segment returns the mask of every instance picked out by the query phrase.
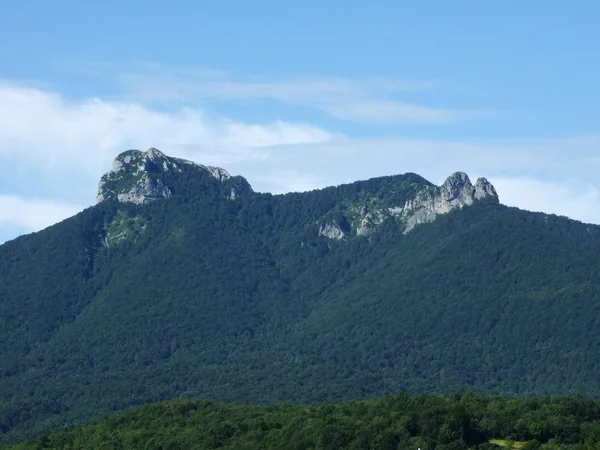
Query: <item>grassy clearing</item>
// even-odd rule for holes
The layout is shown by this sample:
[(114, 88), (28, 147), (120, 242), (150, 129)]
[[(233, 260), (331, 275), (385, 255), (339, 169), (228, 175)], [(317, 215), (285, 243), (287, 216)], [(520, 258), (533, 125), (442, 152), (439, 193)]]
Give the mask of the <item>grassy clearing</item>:
[(489, 442), (494, 445), (505, 448), (519, 449), (523, 447), (525, 444), (525, 442), (512, 441), (496, 439), (493, 439), (489, 441)]

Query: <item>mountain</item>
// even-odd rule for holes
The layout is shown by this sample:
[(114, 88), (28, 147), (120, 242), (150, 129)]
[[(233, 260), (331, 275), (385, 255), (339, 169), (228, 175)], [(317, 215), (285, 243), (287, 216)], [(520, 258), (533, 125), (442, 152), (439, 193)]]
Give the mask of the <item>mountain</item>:
[(254, 192), (245, 178), (231, 176), (224, 170), (166, 156), (155, 148), (144, 152), (132, 150), (117, 156), (112, 170), (101, 179), (96, 205), (48, 229), (0, 245), (0, 440), (12, 441), (68, 424), (83, 423), (132, 406), (179, 397), (260, 403), (318, 403), (368, 398), (403, 391), (475, 391), (514, 395), (599, 394), (597, 349), (600, 345), (599, 308), (600, 228), (556, 216), (527, 212), (501, 205), (494, 187), (483, 178), (473, 185), (465, 173), (456, 172), (440, 187), (415, 174), (388, 176), (309, 192), (274, 195)]

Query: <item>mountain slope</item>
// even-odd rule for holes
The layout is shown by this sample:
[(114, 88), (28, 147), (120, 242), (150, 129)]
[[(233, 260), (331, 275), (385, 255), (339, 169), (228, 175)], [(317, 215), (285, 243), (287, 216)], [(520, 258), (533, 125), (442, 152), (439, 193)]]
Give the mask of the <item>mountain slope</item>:
[(415, 174), (384, 177), (316, 191), (275, 196), (253, 192), (244, 178), (230, 176), (223, 170), (185, 162), (152, 149), (147, 152), (130, 151), (118, 156), (112, 171), (102, 179), (97, 205), (58, 225), (0, 246), (0, 430), (8, 441), (70, 423), (80, 423), (129, 406), (181, 396), (248, 402), (325, 402), (370, 397), (406, 390), (417, 392), (473, 389), (487, 392), (530, 395), (578, 393), (599, 396), (595, 350), (600, 344), (598, 271), (600, 267), (600, 227), (500, 206), (495, 189), (483, 178), (473, 186), (467, 176), (458, 172), (439, 188)]

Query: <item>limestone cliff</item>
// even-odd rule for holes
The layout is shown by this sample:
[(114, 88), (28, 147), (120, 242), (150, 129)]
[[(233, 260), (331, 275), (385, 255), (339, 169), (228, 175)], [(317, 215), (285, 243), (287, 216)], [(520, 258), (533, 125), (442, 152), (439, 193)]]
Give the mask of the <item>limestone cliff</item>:
[(420, 224), (434, 221), (439, 215), (448, 213), (453, 210), (472, 205), (474, 202), (486, 199), (498, 203), (498, 195), (492, 184), (486, 178), (479, 178), (474, 186), (467, 175), (462, 172), (457, 172), (452, 175), (440, 186), (422, 184), (411, 198), (400, 204), (382, 204), (375, 199), (365, 199), (358, 205), (350, 203), (344, 206), (345, 218), (352, 226), (353, 232), (342, 231), (336, 222), (325, 219), (320, 224), (319, 235), (338, 240), (353, 236), (367, 236), (375, 232), (382, 223), (387, 220), (394, 220), (403, 233), (408, 233)]
[(107, 200), (116, 200), (122, 203), (144, 204), (170, 197), (177, 183), (177, 175), (194, 172), (199, 176), (209, 176), (213, 181), (221, 184), (226, 197), (234, 199), (244, 192), (251, 192), (251, 188), (245, 179), (241, 177), (232, 177), (226, 170), (216, 167), (206, 166), (182, 159), (169, 157), (153, 147), (147, 151), (131, 150), (122, 153), (115, 158), (111, 171), (106, 174), (101, 178), (98, 189), (97, 203)]

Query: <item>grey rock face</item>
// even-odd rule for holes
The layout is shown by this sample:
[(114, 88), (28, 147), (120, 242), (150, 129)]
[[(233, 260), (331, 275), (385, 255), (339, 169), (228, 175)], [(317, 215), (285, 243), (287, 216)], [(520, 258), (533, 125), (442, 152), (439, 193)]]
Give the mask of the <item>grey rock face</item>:
[(473, 187), (467, 174), (462, 172), (456, 172), (448, 178), (441, 187), (441, 200), (446, 203), (451, 207), (455, 205), (459, 205), (461, 206), (473, 204)]
[(345, 234), (339, 226), (334, 220), (323, 225), (319, 230), (319, 235), (332, 239), (336, 240), (340, 240), (344, 238)]
[(133, 154), (127, 154), (120, 158), (118, 157), (113, 161), (112, 170), (112, 171), (116, 173), (122, 171), (127, 166), (133, 162), (137, 155)]
[(118, 201), (124, 203), (145, 204), (163, 198), (167, 198), (171, 195), (171, 191), (166, 187), (160, 179), (152, 179), (145, 173), (134, 186), (127, 192), (118, 193), (117, 196)]
[(215, 178), (219, 180), (219, 181), (223, 181), (228, 179), (232, 176), (224, 169), (216, 167), (205, 167), (213, 176)]
[(384, 221), (386, 217), (385, 213), (381, 211), (366, 212), (363, 217), (360, 219), (358, 227), (356, 229), (356, 234), (360, 236), (367, 236), (371, 234), (376, 231), (376, 227)]
[[(458, 171), (446, 179), (442, 186), (424, 186), (413, 198), (408, 200), (403, 205), (386, 205), (377, 209), (369, 210), (365, 207), (355, 208), (347, 208), (350, 212), (346, 217), (349, 223), (352, 223), (356, 236), (367, 236), (377, 231), (378, 226), (387, 220), (393, 220), (397, 223), (400, 230), (405, 234), (409, 232), (420, 224), (434, 221), (439, 215), (446, 214), (453, 210), (458, 209), (472, 205), (477, 201), (489, 198), (497, 202), (499, 197), (492, 184), (485, 177), (477, 180), (474, 187), (467, 174)], [(339, 239), (339, 232), (321, 227), (318, 234), (333, 239)]]
[(455, 209), (471, 205), (476, 201), (491, 197), (497, 200), (498, 196), (496, 190), (487, 179), (483, 178), (478, 179), (475, 186), (473, 186), (467, 174), (460, 172), (456, 172), (448, 178), (441, 187), (432, 191), (424, 191), (418, 194), (416, 198), (412, 201), (407, 202), (403, 209), (401, 216), (405, 222), (405, 226), (404, 233), (411, 231), (416, 226), (422, 223), (431, 222), (440, 214), (446, 214)]
[[(216, 167), (206, 166), (182, 159), (168, 157), (157, 148), (151, 148), (147, 151), (131, 150), (122, 153), (113, 161), (112, 170), (101, 178), (98, 188), (97, 203), (110, 199), (114, 199), (123, 203), (145, 204), (161, 199), (170, 197), (173, 193), (164, 180), (164, 175), (168, 173), (180, 173), (191, 168), (210, 174), (213, 178), (222, 183), (228, 182), (232, 177), (226, 170)], [(233, 200), (243, 191), (252, 190), (247, 182), (238, 179), (227, 192), (226, 197)]]
[(488, 197), (493, 197), (497, 198), (498, 196), (497, 192), (493, 185), (485, 178), (480, 178), (476, 181), (475, 190), (475, 198), (478, 200)]

